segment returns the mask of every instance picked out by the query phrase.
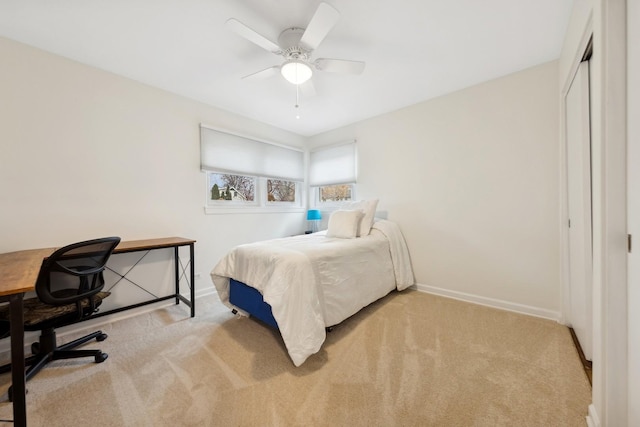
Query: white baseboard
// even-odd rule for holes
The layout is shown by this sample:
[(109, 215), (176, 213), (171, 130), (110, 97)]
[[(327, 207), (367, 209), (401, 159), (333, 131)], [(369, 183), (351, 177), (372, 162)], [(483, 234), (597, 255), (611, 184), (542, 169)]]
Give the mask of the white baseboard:
[(595, 408), (593, 404), (590, 404), (588, 410), (588, 416), (587, 414), (586, 420), (588, 427), (601, 427), (600, 421)]
[(196, 292), (196, 299), (201, 297), (204, 296), (212, 295), (216, 294), (217, 296), (217, 291), (214, 285), (212, 285), (205, 288), (198, 289)]
[(465, 293), (436, 287), (422, 284), (416, 284), (411, 287), (419, 291), (433, 294), (490, 307), (552, 320), (559, 322), (561, 318), (561, 314), (559, 312), (521, 304)]

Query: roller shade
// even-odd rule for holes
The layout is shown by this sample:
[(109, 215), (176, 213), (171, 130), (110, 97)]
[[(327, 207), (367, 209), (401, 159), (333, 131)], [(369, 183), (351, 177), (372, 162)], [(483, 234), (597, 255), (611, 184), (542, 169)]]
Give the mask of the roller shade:
[(347, 143), (318, 148), (310, 152), (309, 184), (312, 186), (321, 186), (343, 184), (351, 184), (356, 182), (357, 174), (356, 149), (356, 143), (353, 141)]
[(201, 139), (201, 170), (206, 171), (221, 172), (240, 175), (246, 175), (301, 182), (304, 180), (304, 151), (293, 148), (256, 140), (209, 128), (201, 125), (200, 129)]

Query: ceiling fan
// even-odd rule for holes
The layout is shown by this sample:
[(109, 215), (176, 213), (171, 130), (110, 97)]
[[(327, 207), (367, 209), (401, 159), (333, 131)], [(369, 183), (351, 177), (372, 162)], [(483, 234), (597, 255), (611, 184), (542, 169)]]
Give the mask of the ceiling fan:
[(314, 69), (319, 71), (352, 74), (360, 74), (364, 69), (366, 63), (359, 61), (323, 58), (311, 59), (313, 51), (317, 48), (337, 22), (340, 15), (338, 11), (327, 3), (320, 3), (306, 29), (296, 27), (288, 28), (281, 32), (276, 43), (268, 39), (234, 18), (228, 19), (225, 24), (234, 32), (270, 52), (283, 57), (285, 61), (280, 65), (276, 65), (243, 77), (243, 79), (258, 79), (265, 78), (275, 75), (279, 71), (286, 80), (295, 85), (299, 85), (303, 92), (308, 95), (314, 94), (315, 90), (310, 79)]

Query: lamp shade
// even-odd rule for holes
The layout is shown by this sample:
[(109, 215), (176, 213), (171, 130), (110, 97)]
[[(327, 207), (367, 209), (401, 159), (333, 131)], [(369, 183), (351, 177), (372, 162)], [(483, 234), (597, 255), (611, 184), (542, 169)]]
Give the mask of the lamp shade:
[(321, 212), (318, 210), (308, 210), (307, 215), (307, 220), (311, 221), (320, 220), (321, 220)]
[(281, 67), (281, 73), (285, 79), (291, 83), (296, 85), (301, 84), (310, 79), (312, 75), (312, 70), (310, 66), (303, 61), (293, 59), (285, 62)]

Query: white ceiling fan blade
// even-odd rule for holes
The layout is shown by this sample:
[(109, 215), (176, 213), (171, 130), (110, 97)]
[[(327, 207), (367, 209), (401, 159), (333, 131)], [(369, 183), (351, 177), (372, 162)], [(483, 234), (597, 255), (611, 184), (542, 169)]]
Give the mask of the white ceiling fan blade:
[(247, 26), (233, 18), (231, 18), (226, 21), (226, 25), (233, 31), (239, 35), (261, 47), (266, 50), (278, 55), (281, 51), (280, 47), (276, 44)]
[(280, 66), (273, 66), (271, 67), (270, 67), (243, 77), (242, 78), (242, 79), (249, 80), (260, 80), (265, 79), (277, 74), (280, 68)]
[(339, 12), (334, 8), (326, 3), (321, 3), (318, 7), (314, 15), (308, 25), (300, 40), (300, 44), (304, 47), (310, 50), (315, 50), (322, 41), (337, 22), (340, 16)]
[(315, 87), (311, 79), (309, 80), (299, 86), (302, 93), (305, 97), (311, 97), (316, 95), (316, 92)]
[(361, 74), (365, 67), (365, 62), (357, 61), (334, 59), (322, 58), (318, 58), (314, 63), (317, 69), (321, 71), (330, 72), (350, 74)]

